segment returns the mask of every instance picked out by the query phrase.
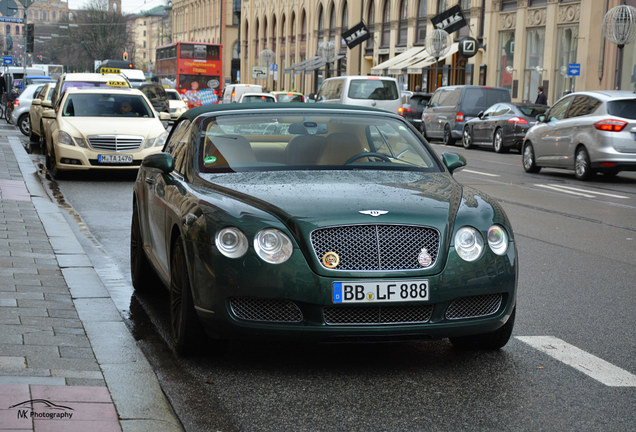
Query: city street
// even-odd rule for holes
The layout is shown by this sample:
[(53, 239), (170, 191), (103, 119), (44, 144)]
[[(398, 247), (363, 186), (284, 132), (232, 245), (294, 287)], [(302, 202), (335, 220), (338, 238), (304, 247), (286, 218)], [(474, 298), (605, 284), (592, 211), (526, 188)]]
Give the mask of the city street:
[[(114, 301), (156, 373), (164, 391), (186, 430), (191, 431), (495, 431), (623, 431), (636, 429), (636, 335), (634, 328), (636, 261), (636, 173), (621, 173), (613, 178), (599, 176), (588, 182), (577, 181), (571, 172), (544, 169), (538, 174), (524, 173), (519, 153), (499, 154), (487, 149), (469, 150), (432, 143), (438, 153), (453, 151), (465, 156), (469, 165), (454, 176), (463, 184), (481, 189), (501, 202), (512, 222), (519, 255), (519, 283), (516, 324), (511, 341), (499, 352), (465, 352), (454, 349), (448, 341), (379, 344), (305, 345), (260, 342), (219, 344), (202, 340), (202, 354), (187, 358), (176, 358), (164, 341), (167, 311), (167, 295), (138, 296), (132, 292), (128, 258), (134, 175), (82, 173), (61, 181), (51, 181), (43, 170), (44, 158), (35, 147), (30, 155), (51, 198), (64, 208), (66, 216), (105, 284), (112, 288)], [(3, 123), (1, 129), (14, 127)], [(27, 146), (27, 137), (19, 138)]]

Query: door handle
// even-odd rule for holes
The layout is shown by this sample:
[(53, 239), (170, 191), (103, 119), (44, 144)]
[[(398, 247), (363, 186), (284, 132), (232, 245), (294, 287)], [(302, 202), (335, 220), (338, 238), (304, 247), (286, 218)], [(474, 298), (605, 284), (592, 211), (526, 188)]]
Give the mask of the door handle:
[(155, 179), (151, 177), (147, 177), (146, 176), (145, 181), (147, 184), (154, 185), (155, 183)]

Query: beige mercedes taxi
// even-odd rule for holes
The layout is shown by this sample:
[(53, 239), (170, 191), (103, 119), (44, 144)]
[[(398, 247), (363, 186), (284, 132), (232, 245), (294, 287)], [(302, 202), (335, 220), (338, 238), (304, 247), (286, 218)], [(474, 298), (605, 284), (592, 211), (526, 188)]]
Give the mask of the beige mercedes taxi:
[(129, 88), (96, 88), (67, 88), (55, 108), (44, 110), (41, 116), (49, 121), (45, 131), (46, 149), (45, 153), (47, 170), (54, 178), (59, 178), (69, 171), (99, 169), (122, 170), (134, 170), (138, 168), (143, 158), (150, 154), (161, 151), (168, 134), (161, 121), (170, 119), (168, 113), (157, 114), (146, 97), (140, 90)]

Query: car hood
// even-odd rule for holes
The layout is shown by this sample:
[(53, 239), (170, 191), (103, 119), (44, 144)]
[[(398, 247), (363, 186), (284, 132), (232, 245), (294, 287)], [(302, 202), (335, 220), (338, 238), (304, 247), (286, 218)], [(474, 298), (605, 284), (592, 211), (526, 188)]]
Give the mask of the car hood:
[(70, 133), (70, 129), (75, 129), (75, 136), (104, 135), (132, 135), (148, 137), (154, 137), (166, 131), (158, 118), (120, 117), (63, 117), (60, 120), (60, 129)]
[[(340, 171), (296, 171), (257, 173), (240, 173), (216, 175), (203, 175), (204, 182), (200, 184), (199, 191), (206, 196), (205, 189), (209, 188), (275, 216), (293, 232), (298, 229), (303, 233), (319, 227), (346, 224), (381, 223), (426, 225), (437, 228), (442, 234), (447, 232), (458, 210), (462, 195), (462, 187), (446, 173), (426, 173), (416, 172), (344, 170)], [(374, 216), (376, 210), (383, 214)]]

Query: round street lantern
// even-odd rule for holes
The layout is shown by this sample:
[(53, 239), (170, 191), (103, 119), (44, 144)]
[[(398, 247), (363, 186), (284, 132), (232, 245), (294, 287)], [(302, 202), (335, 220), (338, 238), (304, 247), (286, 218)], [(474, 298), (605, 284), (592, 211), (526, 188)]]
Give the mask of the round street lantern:
[(602, 27), (603, 34), (607, 40), (617, 45), (619, 50), (617, 58), (617, 66), (615, 84), (615, 89), (620, 89), (621, 85), (622, 62), (623, 56), (622, 50), (624, 46), (636, 40), (636, 8), (628, 5), (619, 5), (609, 10), (604, 17)]
[(438, 66), (439, 58), (443, 57), (449, 50), (451, 45), (451, 37), (447, 31), (440, 29), (436, 29), (431, 32), (425, 41), (426, 50), (431, 56), (435, 58), (435, 87), (437, 87), (438, 77)]

